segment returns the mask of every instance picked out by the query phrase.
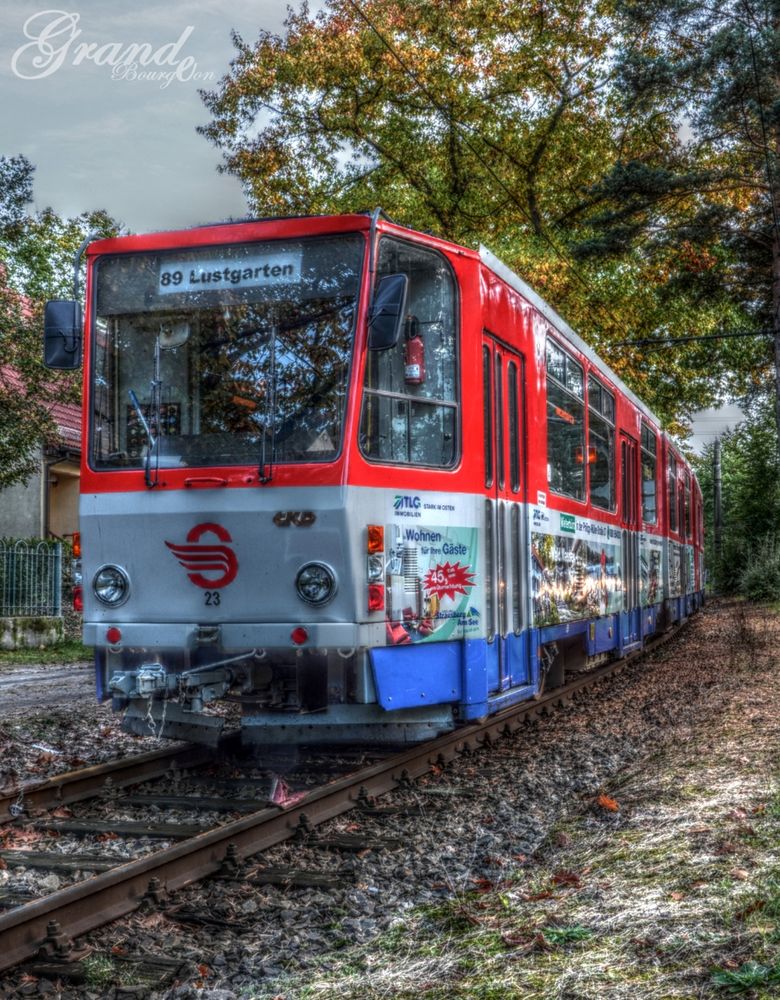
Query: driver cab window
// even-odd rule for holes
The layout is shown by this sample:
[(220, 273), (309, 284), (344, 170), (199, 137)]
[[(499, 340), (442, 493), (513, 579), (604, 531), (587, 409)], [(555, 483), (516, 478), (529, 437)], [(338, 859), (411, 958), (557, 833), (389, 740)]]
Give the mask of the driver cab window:
[(440, 253), (387, 237), (380, 243), (377, 282), (385, 275), (406, 274), (409, 280), (406, 313), (402, 334), (396, 347), (381, 351), (370, 351), (367, 360), (360, 434), (361, 449), (368, 458), (378, 461), (446, 468), (456, 461), (458, 412), (457, 391), (456, 293), (454, 278), (449, 264)]

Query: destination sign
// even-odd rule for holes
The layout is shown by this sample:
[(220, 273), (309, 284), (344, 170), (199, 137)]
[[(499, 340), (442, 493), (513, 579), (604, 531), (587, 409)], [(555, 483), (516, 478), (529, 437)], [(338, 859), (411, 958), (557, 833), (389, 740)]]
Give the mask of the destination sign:
[(166, 259), (160, 264), (158, 288), (158, 294), (207, 292), (225, 289), (246, 289), (297, 283), (301, 281), (301, 267), (302, 253), (292, 253), (246, 256), (239, 259), (229, 257), (182, 261)]

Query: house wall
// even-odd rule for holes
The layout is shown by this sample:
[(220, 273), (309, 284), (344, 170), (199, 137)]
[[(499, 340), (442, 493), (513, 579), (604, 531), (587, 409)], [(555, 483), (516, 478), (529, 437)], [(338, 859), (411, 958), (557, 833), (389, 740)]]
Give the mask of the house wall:
[(69, 537), (78, 530), (79, 502), (79, 466), (73, 461), (61, 461), (49, 466), (48, 527), (50, 533), (60, 538)]
[(15, 485), (0, 491), (0, 536), (19, 538), (30, 537), (42, 537), (45, 527), (44, 476), (43, 457), (41, 452), (39, 466), (26, 485)]

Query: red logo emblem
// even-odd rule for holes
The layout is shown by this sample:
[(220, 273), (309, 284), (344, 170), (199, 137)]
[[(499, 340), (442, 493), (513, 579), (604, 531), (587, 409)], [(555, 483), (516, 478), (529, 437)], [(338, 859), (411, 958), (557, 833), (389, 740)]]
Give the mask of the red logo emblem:
[[(189, 544), (180, 545), (166, 541), (165, 543), (188, 573), (189, 580), (197, 586), (206, 589), (217, 589), (228, 585), (235, 579), (238, 569), (238, 561), (233, 549), (224, 544), (212, 544), (199, 542), (203, 535), (212, 534), (222, 543), (231, 543), (232, 539), (228, 531), (218, 524), (209, 522), (197, 525), (189, 532), (186, 539)], [(203, 574), (218, 574), (211, 578)]]

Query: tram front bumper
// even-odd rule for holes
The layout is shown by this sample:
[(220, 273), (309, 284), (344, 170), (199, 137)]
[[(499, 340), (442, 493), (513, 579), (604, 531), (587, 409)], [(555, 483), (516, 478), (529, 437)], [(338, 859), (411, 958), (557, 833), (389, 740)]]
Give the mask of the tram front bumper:
[[(194, 650), (208, 646), (222, 650), (278, 649), (287, 650), (298, 648), (337, 649), (352, 649), (385, 645), (385, 623), (329, 623), (305, 621), (281, 623), (147, 623), (112, 621), (85, 622), (83, 628), (83, 640), (86, 645), (102, 648), (160, 650)], [(300, 630), (306, 631), (304, 639)]]

